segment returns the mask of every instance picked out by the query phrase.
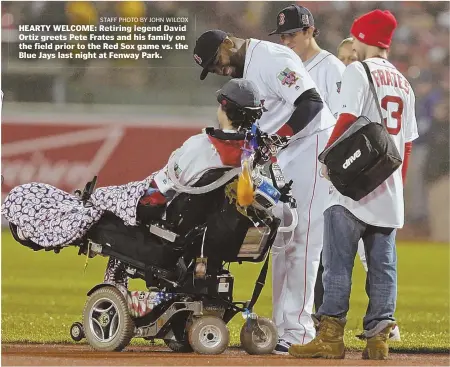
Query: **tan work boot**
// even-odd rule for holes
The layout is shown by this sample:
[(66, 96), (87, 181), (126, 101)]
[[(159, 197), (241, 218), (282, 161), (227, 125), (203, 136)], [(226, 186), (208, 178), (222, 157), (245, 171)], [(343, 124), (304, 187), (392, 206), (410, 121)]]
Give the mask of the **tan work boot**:
[(296, 344), (289, 347), (289, 354), (298, 358), (316, 358), (339, 359), (343, 359), (345, 356), (345, 347), (343, 339), (344, 333), (345, 321), (335, 318), (327, 316), (322, 316), (320, 322), (316, 336), (310, 343), (304, 345)]
[(389, 338), (390, 333), (395, 324), (396, 323), (392, 322), (379, 333), (372, 337), (367, 339), (367, 343), (365, 349), (363, 350), (362, 357), (363, 359), (378, 360), (386, 360), (388, 357), (389, 347), (387, 342)]

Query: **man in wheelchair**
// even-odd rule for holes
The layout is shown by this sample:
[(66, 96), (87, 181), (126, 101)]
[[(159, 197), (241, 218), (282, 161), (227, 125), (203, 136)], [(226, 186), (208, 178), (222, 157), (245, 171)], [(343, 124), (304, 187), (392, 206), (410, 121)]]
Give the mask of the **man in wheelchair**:
[[(205, 257), (209, 256), (208, 269), (219, 268), (222, 262), (235, 261), (248, 230), (257, 222), (272, 234), (277, 231), (270, 210), (283, 196), (284, 179), (278, 180), (283, 175), (272, 170), (275, 165), (263, 164), (276, 154), (277, 150), (284, 142), (260, 133), (255, 123), (261, 116), (263, 111), (258, 92), (252, 82), (241, 79), (231, 79), (217, 94), (218, 107), (217, 114), (220, 129), (207, 128), (203, 133), (193, 136), (171, 155), (166, 166), (143, 180), (116, 186), (101, 187), (94, 190), (95, 180), (88, 184), (84, 192), (74, 195), (44, 183), (31, 183), (18, 186), (11, 190), (2, 207), (2, 213), (9, 222), (14, 238), (20, 243), (35, 250), (58, 250), (71, 245), (80, 247), (80, 254), (91, 254), (90, 244), (97, 245), (97, 252), (110, 257), (104, 281), (127, 284), (127, 268), (119, 259), (136, 269), (145, 269), (145, 273), (136, 274), (145, 279), (151, 277), (154, 269), (173, 269), (181, 257), (189, 261), (198, 256), (200, 244), (212, 244), (205, 247)], [(249, 151), (253, 152), (254, 163), (258, 162), (255, 177), (248, 177), (251, 185), (255, 184), (256, 191), (249, 190), (252, 201), (261, 205), (251, 216), (241, 213), (236, 205), (228, 200), (239, 189), (231, 184), (242, 171), (241, 161)]]
[[(135, 337), (163, 339), (172, 350), (215, 354), (220, 353), (227, 347), (229, 334), (226, 324), (238, 312), (244, 312), (248, 319), (241, 332), (241, 343), (248, 352), (254, 354), (270, 353), (277, 343), (276, 329), (270, 320), (258, 317), (251, 311), (265, 283), (269, 261), (268, 253), (278, 232), (292, 232), (297, 224), (295, 202), (290, 193), (290, 184), (285, 184), (282, 173), (272, 159), (287, 140), (260, 132), (255, 124), (263, 112), (258, 92), (250, 81), (233, 78), (218, 92), (217, 99), (219, 103), (217, 114), (220, 129), (206, 128), (203, 133), (191, 137), (171, 155), (166, 166), (143, 180), (116, 186), (95, 188), (96, 178), (87, 184), (82, 192), (69, 193), (45, 183), (27, 183), (13, 188), (7, 196), (1, 212), (9, 222), (12, 233), (17, 242), (36, 251), (44, 249), (57, 251), (68, 246), (79, 247), (79, 255), (110, 257), (103, 282), (91, 289), (83, 313), (83, 324), (73, 323), (71, 337), (78, 341), (85, 336), (91, 346), (102, 351), (122, 350)], [(264, 262), (250, 301), (242, 302), (233, 300), (233, 276), (225, 266), (226, 262)], [(279, 202), (290, 203), (293, 220), (289, 227), (280, 227), (280, 221), (271, 211)], [(223, 343), (212, 346), (199, 341), (210, 326), (215, 328)], [(128, 277), (145, 280), (148, 292), (129, 292)]]
[[(261, 116), (263, 111), (258, 91), (252, 82), (242, 79), (232, 79), (223, 86), (217, 93), (217, 100), (219, 104), (217, 111), (217, 118), (220, 128), (219, 130), (208, 129), (202, 133), (193, 136), (184, 142), (182, 146), (173, 153), (165, 167), (154, 174), (149, 188), (139, 201), (137, 208), (137, 217), (139, 222), (145, 223), (164, 218), (166, 223), (172, 223), (175, 227), (178, 234), (183, 235), (202, 222), (217, 209), (214, 204), (219, 202), (217, 197), (222, 194), (211, 190), (211, 185), (220, 186), (220, 178), (224, 176), (225, 172), (241, 166), (241, 158), (244, 141), (244, 131), (250, 130), (252, 126)], [(125, 270), (125, 266), (117, 259), (110, 257), (105, 275), (105, 282), (112, 282), (127, 286), (128, 277)], [(204, 187), (209, 184), (209, 191), (202, 195), (190, 195), (189, 187)], [(176, 177), (170, 174), (171, 165)]]
[[(249, 130), (254, 122), (262, 116), (262, 106), (259, 98), (259, 94), (252, 82), (242, 79), (232, 79), (224, 85), (222, 89), (218, 91), (217, 98), (219, 105), (217, 112), (217, 117), (220, 129), (209, 133), (204, 132), (193, 136), (185, 141), (183, 145), (172, 154), (169, 162), (175, 159), (174, 165), (177, 178), (183, 186), (194, 186), (199, 183), (199, 180), (210, 181), (231, 167), (240, 167), (242, 150), (244, 140), (239, 138), (239, 133), (244, 130)], [(140, 201), (140, 205), (151, 209), (146, 211), (140, 208), (141, 217), (149, 215), (151, 219), (160, 215), (168, 202), (178, 194), (176, 185), (170, 177), (168, 163), (165, 167), (154, 174), (150, 187)]]

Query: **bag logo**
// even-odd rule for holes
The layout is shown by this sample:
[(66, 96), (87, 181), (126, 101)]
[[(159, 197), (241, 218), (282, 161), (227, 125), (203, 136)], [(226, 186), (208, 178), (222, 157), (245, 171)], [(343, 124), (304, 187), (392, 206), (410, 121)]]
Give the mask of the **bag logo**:
[(361, 152), (359, 148), (358, 150), (346, 160), (342, 167), (345, 169), (347, 169), (354, 161), (360, 157), (361, 157)]

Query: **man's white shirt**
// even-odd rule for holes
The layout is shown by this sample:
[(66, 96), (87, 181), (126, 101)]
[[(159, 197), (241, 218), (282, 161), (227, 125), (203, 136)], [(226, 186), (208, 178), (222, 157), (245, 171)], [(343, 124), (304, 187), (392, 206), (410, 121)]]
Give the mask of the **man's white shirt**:
[[(260, 93), (264, 108), (264, 113), (259, 121), (259, 125), (263, 131), (272, 134), (277, 132), (289, 119), (295, 109), (294, 103), (303, 92), (313, 88), (320, 94), (319, 90), (296, 53), (287, 47), (272, 42), (250, 39), (246, 53), (243, 77), (255, 83)], [(325, 103), (324, 107), (308, 125), (293, 138), (299, 138), (308, 136), (331, 127), (335, 124), (335, 119)]]
[[(184, 142), (182, 146), (175, 151), (177, 154), (177, 159), (175, 168), (175, 172), (179, 180), (182, 185), (193, 185), (208, 171), (212, 169), (227, 167), (222, 162), (218, 153), (210, 141), (207, 134), (203, 133), (192, 136)], [(173, 182), (169, 179), (167, 171), (167, 165), (155, 174), (154, 179), (161, 193), (166, 194), (175, 191)]]
[(340, 95), (342, 76), (346, 66), (335, 56), (326, 50), (321, 50), (318, 54), (303, 63), (307, 71), (317, 86), (322, 97), (325, 103), (330, 109), (334, 117), (337, 118), (341, 106), (340, 101)]
[[(415, 95), (408, 81), (389, 61), (379, 58), (370, 58), (365, 61), (369, 67), (382, 111), (383, 117), (391, 137), (395, 143), (401, 157), (404, 157), (405, 143), (415, 140), (418, 136), (415, 112)], [(339, 193), (336, 189), (332, 188), (329, 206), (338, 205), (344, 206), (358, 218), (368, 224), (383, 227), (401, 228), (404, 223), (404, 208), (402, 171), (400, 166), (391, 176), (374, 191), (359, 201), (355, 201)], [(344, 72), (341, 91), (341, 108), (340, 113), (347, 113), (358, 117), (362, 115), (376, 122), (381, 120), (371, 91), (366, 73), (361, 63), (355, 62), (348, 66)]]

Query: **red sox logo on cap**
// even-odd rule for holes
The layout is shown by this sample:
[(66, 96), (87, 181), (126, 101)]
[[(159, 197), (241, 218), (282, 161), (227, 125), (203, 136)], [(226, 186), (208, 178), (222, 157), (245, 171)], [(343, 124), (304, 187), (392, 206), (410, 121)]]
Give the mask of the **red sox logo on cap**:
[(284, 13), (280, 13), (279, 18), (279, 25), (283, 25), (285, 22), (285, 15)]
[(193, 56), (195, 60), (198, 64), (201, 64), (202, 63), (202, 59), (196, 54), (193, 55), (195, 56)]
[(309, 25), (309, 18), (307, 14), (302, 14), (301, 20), (302, 20), (303, 25)]

